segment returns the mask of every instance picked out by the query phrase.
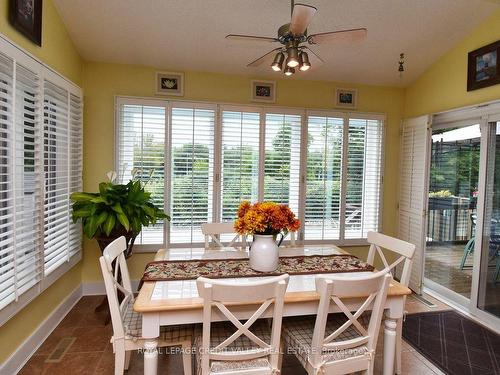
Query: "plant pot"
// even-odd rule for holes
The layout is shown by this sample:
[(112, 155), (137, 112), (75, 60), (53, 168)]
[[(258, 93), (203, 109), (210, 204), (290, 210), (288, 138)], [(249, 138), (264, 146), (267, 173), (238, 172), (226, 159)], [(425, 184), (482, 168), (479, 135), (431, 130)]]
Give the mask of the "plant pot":
[(125, 255), (126, 258), (130, 257), (132, 253), (133, 247), (135, 240), (136, 236), (137, 235), (130, 231), (128, 232), (122, 227), (117, 229), (113, 229), (113, 230), (108, 237), (104, 234), (97, 235), (94, 237), (97, 241), (102, 252), (111, 242), (120, 237), (123, 236), (126, 238), (127, 248)]
[(273, 272), (278, 268), (279, 260), (279, 254), (278, 247), (274, 239), (273, 235), (259, 235), (255, 234), (253, 242), (249, 254), (250, 265), (252, 269), (261, 272)]

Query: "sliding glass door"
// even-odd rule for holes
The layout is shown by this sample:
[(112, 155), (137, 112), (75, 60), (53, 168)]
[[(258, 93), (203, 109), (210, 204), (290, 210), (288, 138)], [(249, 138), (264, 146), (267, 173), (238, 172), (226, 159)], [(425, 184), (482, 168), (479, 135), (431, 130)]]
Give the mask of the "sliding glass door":
[(467, 304), (471, 297), (472, 279), (474, 264), (474, 251), (477, 227), (477, 207), (479, 179), (481, 139), (481, 125), (472, 122), (459, 125), (453, 124), (433, 129), (431, 145), (428, 201), (424, 283), (434, 289), (438, 289), (459, 303)]

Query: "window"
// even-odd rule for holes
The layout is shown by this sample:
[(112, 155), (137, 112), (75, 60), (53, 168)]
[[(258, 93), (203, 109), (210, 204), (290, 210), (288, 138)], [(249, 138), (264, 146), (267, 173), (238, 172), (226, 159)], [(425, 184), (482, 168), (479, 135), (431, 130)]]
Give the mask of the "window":
[(264, 200), (273, 201), (289, 205), (294, 212), (298, 214), (299, 208), (300, 157), (301, 133), (301, 116), (275, 113), (267, 113), (265, 123), (265, 146), (264, 189)]
[(307, 175), (305, 211), (305, 239), (322, 240), (330, 239), (337, 240), (345, 240), (366, 238), (368, 231), (377, 231), (379, 223), (379, 207), (381, 176), (381, 154), (383, 127), (380, 119), (347, 118), (343, 116), (310, 115), (308, 120)]
[(345, 223), (345, 239), (366, 238), (368, 231), (378, 231), (381, 175), (382, 128), (379, 120), (349, 118), (349, 133), (347, 157), (347, 167)]
[(305, 239), (319, 240), (330, 239), (340, 239), (340, 212), (341, 204), (340, 200), (342, 177), (343, 131), (343, 118), (320, 116), (308, 116), (308, 123), (307, 172), (304, 230)]
[[(119, 107), (118, 115), (122, 125), (119, 130), (119, 137), (118, 158), (120, 162), (117, 168), (121, 182), (125, 183), (132, 178), (132, 174), (145, 185), (145, 190), (151, 193), (154, 203), (160, 207), (164, 207), (165, 171), (165, 153), (166, 111), (165, 107), (156, 105), (138, 105), (126, 102)], [(163, 221), (159, 221), (155, 226), (146, 227), (136, 239), (136, 244), (156, 244), (164, 242), (164, 236)]]
[(197, 107), (174, 107), (172, 109), (171, 132), (171, 188), (169, 213), (171, 217), (169, 238), (171, 243), (200, 243), (204, 241), (201, 231), (201, 223), (212, 221), (213, 211), (212, 196), (214, 183), (214, 134), (215, 110)]
[[(165, 245), (181, 247), (204, 243), (200, 225), (205, 222), (234, 221), (241, 200), (271, 200), (289, 205), (303, 222), (300, 238), (306, 241), (335, 241), (352, 244), (361, 243), (369, 230), (379, 230), (379, 202), (381, 190), (383, 122), (383, 116), (297, 110), (259, 107), (222, 105), (201, 103), (182, 103), (151, 99), (117, 98), (118, 119), (117, 170), (123, 170), (121, 177), (127, 181), (131, 176), (130, 171), (134, 168), (140, 170), (139, 175), (149, 175), (139, 160), (148, 160), (151, 165), (165, 170), (154, 174), (154, 184), (160, 187), (151, 191), (160, 206), (165, 201), (165, 208), (172, 220), (166, 229)], [(142, 244), (163, 244), (163, 228), (145, 229), (140, 240)]]
[(81, 231), (78, 225), (72, 224), (69, 197), (70, 193), (81, 189), (82, 156), (82, 106), (80, 90), (10, 44), (0, 39), (0, 58), (0, 234), (0, 324), (2, 324), (80, 259), (81, 251)]
[(260, 114), (256, 112), (222, 111), (222, 166), (221, 170), (222, 192), (221, 217), (222, 221), (233, 221), (239, 205), (242, 200), (258, 201), (259, 177), (259, 160)]

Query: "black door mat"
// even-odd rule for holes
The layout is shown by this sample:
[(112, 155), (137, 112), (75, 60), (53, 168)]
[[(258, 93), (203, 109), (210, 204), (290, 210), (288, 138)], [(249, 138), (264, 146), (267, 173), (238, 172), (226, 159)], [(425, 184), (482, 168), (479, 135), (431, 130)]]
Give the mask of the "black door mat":
[(454, 311), (445, 311), (420, 313), (408, 315), (403, 325), (403, 338), (420, 353), (444, 372), (451, 375), (460, 375), (464, 374), (471, 375), (500, 375), (500, 335), (478, 324)]

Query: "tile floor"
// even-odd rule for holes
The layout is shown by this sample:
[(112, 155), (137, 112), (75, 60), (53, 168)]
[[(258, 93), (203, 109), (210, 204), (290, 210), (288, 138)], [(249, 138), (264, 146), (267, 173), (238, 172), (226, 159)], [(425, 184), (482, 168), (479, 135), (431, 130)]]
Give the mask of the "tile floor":
[[(41, 346), (19, 373), (23, 375), (45, 374), (50, 375), (66, 374), (89, 375), (114, 374), (114, 357), (109, 339), (112, 333), (111, 324), (103, 325), (103, 313), (94, 313), (94, 309), (102, 300), (102, 296), (88, 296), (82, 298)], [(443, 373), (439, 370), (404, 341), (402, 354), (403, 368), (403, 374), (428, 375)], [(180, 375), (182, 371), (182, 363), (180, 355), (161, 355), (159, 361), (158, 374), (165, 374)], [(430, 308), (410, 295), (407, 301), (407, 308), (408, 313), (424, 311), (434, 311), (438, 309), (448, 309), (449, 307), (428, 296), (426, 298), (437, 304), (436, 308)], [(297, 360), (292, 356), (284, 356), (282, 375), (302, 375), (306, 374)], [(132, 357), (128, 375), (143, 374), (142, 354), (134, 353)], [(63, 339), (70, 344), (60, 361), (51, 363), (49, 359)], [(383, 334), (378, 344), (375, 366), (375, 374), (381, 374), (382, 364)]]

